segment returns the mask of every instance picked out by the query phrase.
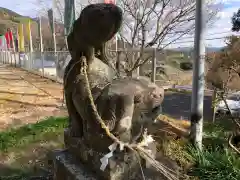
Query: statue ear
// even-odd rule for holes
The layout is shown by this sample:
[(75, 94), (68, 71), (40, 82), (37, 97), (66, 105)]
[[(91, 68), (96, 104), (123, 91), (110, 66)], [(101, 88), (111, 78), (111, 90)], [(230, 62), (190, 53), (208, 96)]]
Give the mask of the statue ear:
[(142, 96), (139, 92), (139, 94), (136, 94), (134, 97), (134, 104), (141, 103), (142, 101)]

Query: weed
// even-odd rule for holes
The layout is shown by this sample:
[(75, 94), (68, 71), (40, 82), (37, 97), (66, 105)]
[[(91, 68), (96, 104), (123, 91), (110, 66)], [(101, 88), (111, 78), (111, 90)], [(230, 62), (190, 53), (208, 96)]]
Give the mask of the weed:
[(29, 144), (43, 140), (49, 139), (49, 137), (57, 136), (58, 134), (63, 133), (63, 130), (66, 125), (67, 122), (66, 117), (60, 118), (51, 117), (49, 118), (41, 121), (35, 124), (31, 124), (25, 125), (19, 128), (12, 128), (8, 130), (1, 132), (0, 133), (0, 151), (6, 151), (11, 148), (18, 148), (26, 146)]

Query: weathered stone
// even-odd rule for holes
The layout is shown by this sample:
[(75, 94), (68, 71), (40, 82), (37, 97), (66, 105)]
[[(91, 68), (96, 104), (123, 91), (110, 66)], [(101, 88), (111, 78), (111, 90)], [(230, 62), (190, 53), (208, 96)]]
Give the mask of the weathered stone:
[[(85, 168), (90, 169), (95, 173), (99, 180), (126, 180), (124, 179), (133, 180), (139, 180), (143, 179), (143, 174), (146, 180), (168, 180), (168, 178), (163, 175), (150, 165), (143, 160), (142, 159), (139, 161), (138, 157), (133, 153), (129, 151), (120, 152), (116, 150), (113, 154), (113, 157), (109, 159), (109, 163), (105, 171), (101, 171), (100, 168), (101, 164), (100, 160), (103, 156), (109, 152), (109, 151), (102, 153), (96, 151), (88, 147), (84, 139), (80, 139), (75, 137), (71, 137), (67, 128), (64, 135), (65, 141), (66, 146), (71, 154), (72, 154), (82, 163), (83, 163)], [(159, 162), (164, 166), (170, 169), (170, 170), (174, 176), (179, 177), (179, 167), (176, 162), (163, 155), (157, 154), (156, 150), (157, 151), (155, 143), (152, 143), (149, 147), (153, 154), (153, 158), (156, 157)], [(141, 168), (139, 167), (141, 163)], [(143, 172), (141, 170), (142, 167)]]
[[(88, 6), (82, 11), (79, 19), (75, 21), (72, 32), (68, 37), (69, 50), (71, 54), (72, 58), (65, 70), (64, 81), (64, 87), (67, 107), (69, 114), (69, 128), (64, 131), (64, 141), (69, 153), (77, 160), (84, 164), (84, 167), (90, 169), (95, 173), (99, 180), (137, 180), (142, 179), (141, 169), (145, 169), (146, 162), (133, 151), (126, 149), (120, 151), (119, 147), (114, 151), (104, 171), (100, 169), (102, 164), (100, 159), (110, 152), (109, 146), (113, 144), (113, 140), (107, 136), (105, 132), (100, 125), (96, 114), (99, 114), (110, 131), (113, 134), (125, 143), (138, 142), (142, 139), (143, 132), (142, 130), (148, 122), (153, 122), (159, 112), (163, 97), (164, 90), (153, 84), (148, 78), (128, 78), (109, 80), (109, 70), (102, 74), (92, 67), (96, 59), (95, 55), (95, 51), (102, 47), (118, 30), (122, 20), (122, 13), (120, 8), (112, 4), (94, 4)], [(55, 165), (56, 170), (63, 168), (67, 169), (63, 173), (56, 171), (61, 177), (69, 178), (65, 174), (69, 174), (69, 168), (61, 165), (60, 161), (56, 161), (60, 164)], [(84, 65), (84, 59), (87, 63), (87, 76), (90, 82), (90, 89), (87, 88), (86, 74), (82, 73)], [(153, 146), (149, 148), (153, 150), (152, 157), (155, 158), (156, 147)], [(97, 109), (97, 113), (94, 107), (91, 102), (92, 99)], [(93, 96), (89, 95), (89, 90), (92, 92)], [(156, 170), (150, 167), (152, 171)], [(101, 58), (99, 59), (104, 62)]]
[(71, 137), (69, 132), (66, 128), (64, 135), (65, 142), (66, 146), (71, 154), (74, 154), (77, 158), (79, 160), (84, 164), (84, 166), (96, 173), (97, 177), (101, 180), (113, 180), (136, 179), (138, 175), (139, 167), (139, 163), (141, 163), (137, 157), (135, 153), (127, 151), (121, 152), (118, 150), (114, 151), (113, 155), (114, 156), (109, 159), (109, 163), (104, 171), (100, 170), (101, 164), (101, 163), (100, 159), (109, 152), (111, 152), (109, 150), (104, 152), (99, 152), (87, 146), (88, 142), (87, 142), (83, 139), (78, 138), (74, 137)]
[(54, 168), (53, 175), (53, 180), (98, 180), (94, 174), (86, 169), (83, 164), (79, 161), (67, 150), (64, 150), (60, 151), (55, 151), (52, 153), (53, 163), (53, 170)]
[[(82, 66), (81, 62), (79, 63), (81, 57), (84, 56), (87, 58), (88, 67), (88, 71), (91, 70), (90, 67), (95, 58), (94, 59), (95, 52), (99, 50), (101, 52), (99, 57), (101, 61), (107, 64), (108, 63), (104, 54), (105, 50), (104, 50), (106, 41), (112, 38), (119, 29), (122, 22), (122, 11), (117, 5), (111, 4), (100, 3), (98, 4), (93, 4), (86, 7), (81, 11), (81, 15), (74, 23), (72, 31), (68, 37), (68, 45), (69, 51), (72, 57), (70, 61), (65, 70), (64, 77), (64, 90), (66, 102), (67, 107), (69, 115), (69, 126), (72, 130), (72, 135), (79, 137), (83, 136), (83, 130), (82, 128), (86, 129), (83, 122), (85, 118), (84, 115), (80, 114), (73, 104), (73, 99), (76, 99), (75, 94), (80, 95), (79, 104), (90, 104), (84, 99), (86, 94), (84, 81), (80, 81), (79, 83), (75, 84), (74, 82), (79, 74)], [(98, 82), (98, 80), (105, 84), (109, 83), (105, 81), (102, 82), (103, 78), (99, 78), (99, 76), (95, 76), (94, 81)], [(73, 86), (79, 89), (74, 94)], [(93, 75), (94, 70), (89, 74)], [(106, 75), (106, 78), (110, 75)]]

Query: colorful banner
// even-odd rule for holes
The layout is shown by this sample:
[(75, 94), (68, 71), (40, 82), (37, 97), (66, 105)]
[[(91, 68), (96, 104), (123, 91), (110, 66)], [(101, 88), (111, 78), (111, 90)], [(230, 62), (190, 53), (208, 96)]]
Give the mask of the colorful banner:
[(109, 4), (116, 4), (116, 0), (104, 0), (104, 3)]
[(14, 47), (13, 44), (13, 36), (12, 31), (8, 28), (6, 33), (5, 34), (6, 45), (8, 49), (10, 49)]
[(24, 52), (25, 51), (24, 44), (24, 39), (23, 28), (23, 24), (19, 24), (18, 29), (18, 44), (19, 48), (18, 48), (20, 52)]
[(31, 38), (31, 22), (32, 21), (28, 20), (27, 27), (27, 35), (29, 42)]
[(31, 29), (31, 21), (29, 18), (27, 25), (27, 35), (29, 43), (29, 49), (31, 53), (33, 50), (32, 40)]
[(64, 19), (64, 24), (65, 34), (66, 36), (69, 35), (70, 31), (71, 33), (72, 26), (74, 22), (76, 17), (75, 16), (75, 0), (65, 0), (65, 4)]
[(4, 35), (1, 35), (0, 38), (0, 50), (5, 50), (7, 46), (6, 41), (6, 39)]
[(10, 35), (8, 30), (5, 34), (6, 44), (8, 49), (10, 49), (11, 48)]

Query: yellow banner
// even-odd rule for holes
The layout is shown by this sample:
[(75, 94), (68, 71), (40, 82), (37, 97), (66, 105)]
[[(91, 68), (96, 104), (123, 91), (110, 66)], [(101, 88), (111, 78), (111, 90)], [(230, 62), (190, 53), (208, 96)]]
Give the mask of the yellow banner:
[(27, 36), (29, 41), (31, 41), (31, 22), (32, 21), (28, 20), (27, 27)]
[(23, 51), (25, 51), (24, 44), (24, 39), (23, 28), (23, 24), (19, 24), (18, 27), (18, 39), (19, 43), (18, 41), (19, 51), (25, 52)]
[(27, 35), (29, 43), (29, 49), (31, 53), (33, 50), (32, 41), (31, 28), (31, 21), (29, 18), (27, 25)]

